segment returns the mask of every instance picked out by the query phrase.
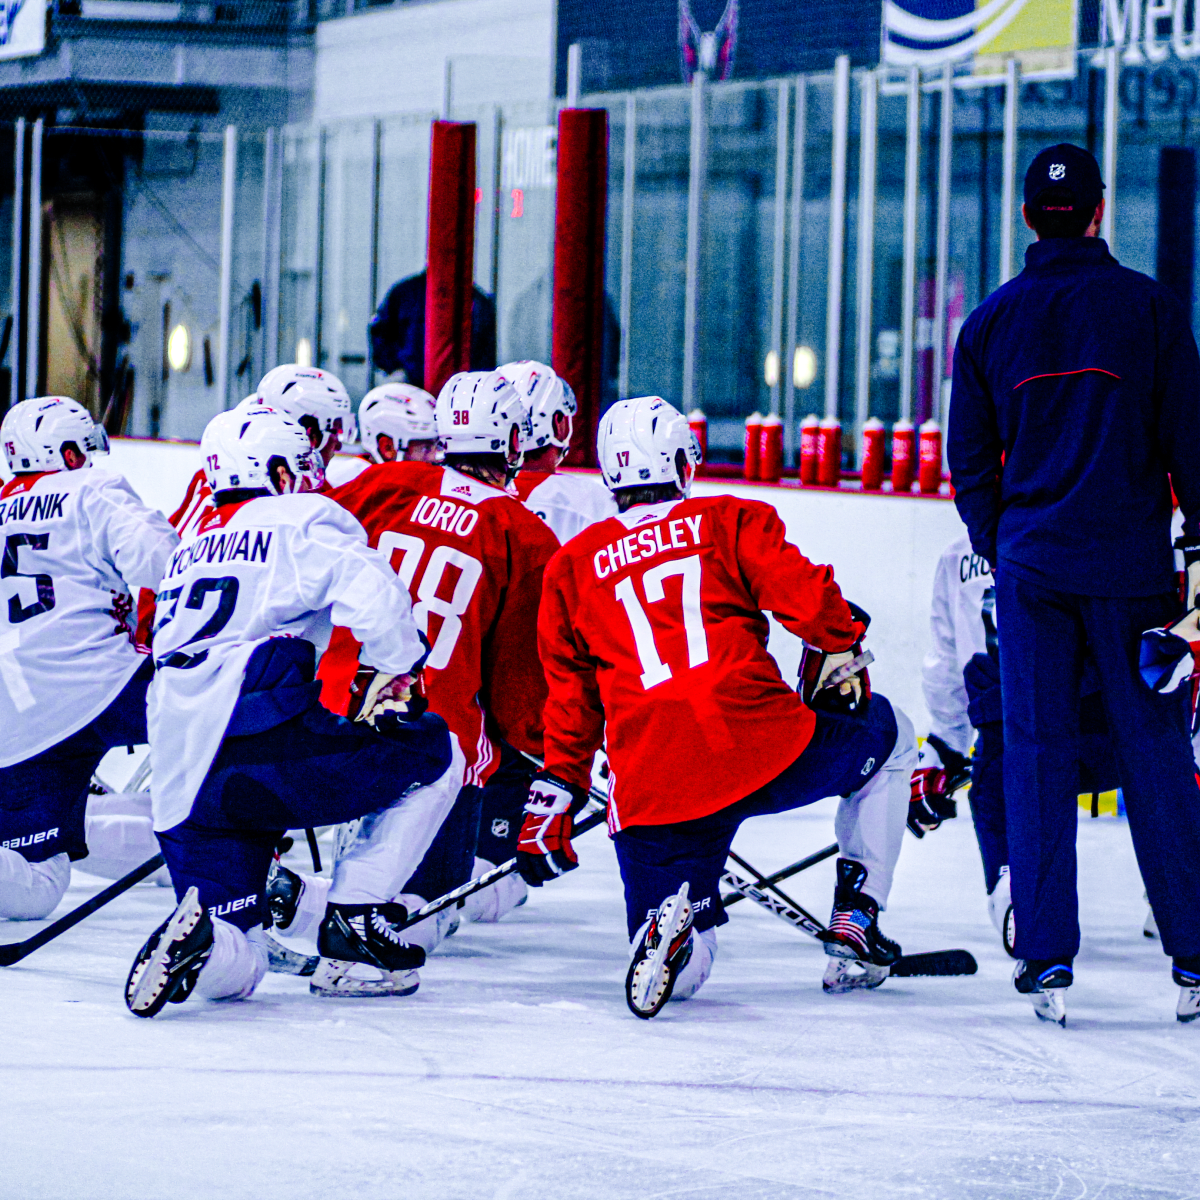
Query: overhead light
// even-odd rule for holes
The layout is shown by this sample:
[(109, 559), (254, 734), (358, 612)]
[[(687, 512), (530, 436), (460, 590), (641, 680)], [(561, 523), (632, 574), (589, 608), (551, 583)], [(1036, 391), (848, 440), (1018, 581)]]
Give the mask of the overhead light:
[(814, 350), (806, 346), (798, 346), (795, 351), (793, 365), (793, 381), (795, 386), (799, 388), (808, 388), (816, 378), (817, 370), (817, 357)]
[(312, 366), (312, 344), (308, 338), (302, 338), (297, 342), (295, 354), (295, 361), (296, 365), (307, 368)]
[(772, 349), (766, 355), (764, 367), (764, 379), (767, 386), (773, 388), (779, 383), (780, 373), (780, 361), (779, 354)]
[(190, 365), (192, 350), (191, 338), (187, 327), (181, 323), (173, 328), (169, 335), (167, 345), (167, 357), (169, 365), (175, 372), (180, 373), (186, 371)]

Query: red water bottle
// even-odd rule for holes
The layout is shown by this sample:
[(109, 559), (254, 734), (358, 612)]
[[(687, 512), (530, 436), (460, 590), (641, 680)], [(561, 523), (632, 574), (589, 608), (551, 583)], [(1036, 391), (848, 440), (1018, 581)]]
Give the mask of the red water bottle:
[(841, 427), (837, 418), (830, 416), (821, 421), (818, 430), (818, 482), (821, 486), (836, 487), (840, 479), (841, 463)]
[(907, 494), (911, 491), (915, 473), (915, 433), (911, 422), (902, 419), (893, 425), (892, 459), (892, 482), (893, 492)]
[(707, 418), (701, 410), (695, 409), (687, 417), (690, 430), (696, 438), (700, 448), (702, 464), (707, 458)]
[(803, 419), (800, 424), (800, 480), (802, 484), (816, 484), (818, 476), (818, 440), (820, 421), (816, 414), (811, 414)]
[(755, 480), (759, 479), (762, 416), (758, 413), (754, 413), (746, 418), (744, 465), (744, 479), (749, 480)]
[(883, 422), (877, 416), (865, 420), (862, 431), (862, 451), (861, 468), (862, 488), (866, 491), (880, 491), (884, 474), (885, 451)]
[(759, 479), (765, 482), (778, 482), (782, 474), (783, 458), (783, 423), (777, 414), (770, 414), (762, 421), (760, 437)]
[(919, 436), (919, 464), (918, 473), (919, 489), (922, 494), (937, 494), (940, 488), (942, 476), (942, 435), (940, 427), (935, 420), (931, 419), (921, 425)]

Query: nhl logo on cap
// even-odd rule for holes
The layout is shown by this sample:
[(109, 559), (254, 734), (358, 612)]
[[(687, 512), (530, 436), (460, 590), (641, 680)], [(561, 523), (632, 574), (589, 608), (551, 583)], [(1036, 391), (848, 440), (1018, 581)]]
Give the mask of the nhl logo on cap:
[(1049, 178), (1054, 181), (1061, 181), (1065, 176), (1065, 165), (1060, 163), (1055, 163), (1050, 166), (1049, 173)]

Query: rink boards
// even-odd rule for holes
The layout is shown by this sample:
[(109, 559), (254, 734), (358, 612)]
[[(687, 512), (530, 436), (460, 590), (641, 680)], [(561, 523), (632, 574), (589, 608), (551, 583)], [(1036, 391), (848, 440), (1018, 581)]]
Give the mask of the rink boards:
[[(694, 490), (699, 495), (730, 494), (771, 503), (780, 513), (795, 544), (813, 561), (831, 564), (844, 594), (867, 610), (873, 618), (868, 642), (877, 660), (871, 669), (873, 686), (909, 713), (920, 735), (928, 728), (928, 716), (920, 688), (921, 661), (929, 646), (929, 616), (935, 565), (944, 547), (965, 530), (951, 501), (945, 499), (739, 483), (723, 481), (698, 481)], [(124, 474), (147, 503), (170, 514), (181, 502), (188, 480), (201, 463), (197, 444), (116, 438), (107, 466)], [(799, 657), (799, 641), (774, 626), (771, 646), (788, 680), (794, 680)]]

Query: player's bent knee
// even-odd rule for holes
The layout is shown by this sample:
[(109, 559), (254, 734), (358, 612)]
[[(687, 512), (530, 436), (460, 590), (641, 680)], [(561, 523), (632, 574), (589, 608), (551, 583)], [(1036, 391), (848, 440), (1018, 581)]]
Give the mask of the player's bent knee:
[(717, 950), (717, 932), (716, 927), (692, 932), (693, 951), (689, 961), (677, 977), (671, 996), (671, 1001), (682, 1001), (692, 998), (701, 988), (711, 973)]
[(892, 707), (897, 729), (896, 741), (892, 751), (885, 765), (885, 769), (909, 769), (914, 766), (917, 753), (917, 742), (914, 726), (903, 710), (893, 705)]
[(15, 851), (4, 847), (0, 852), (0, 918), (19, 920), (40, 920), (50, 915), (60, 902), (68, 887), (71, 873), (69, 857), (64, 852), (42, 862), (30, 863)]
[(214, 944), (212, 953), (200, 972), (196, 985), (197, 995), (214, 1000), (244, 1000), (250, 997), (267, 972), (269, 959), (266, 946), (256, 939), (256, 929), (247, 934), (219, 917), (213, 920)]

